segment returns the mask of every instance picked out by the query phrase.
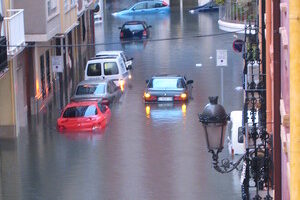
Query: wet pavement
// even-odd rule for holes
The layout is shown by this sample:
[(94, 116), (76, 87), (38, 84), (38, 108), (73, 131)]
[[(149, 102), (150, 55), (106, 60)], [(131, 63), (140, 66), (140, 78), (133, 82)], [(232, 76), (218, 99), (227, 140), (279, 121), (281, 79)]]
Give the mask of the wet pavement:
[[(17, 199), (31, 200), (38, 199), (68, 199), (72, 200), (81, 199), (118, 199), (139, 200), (196, 199), (217, 200), (240, 199), (240, 187), (237, 172), (224, 175), (218, 173), (212, 168), (211, 156), (207, 151), (202, 128), (198, 120), (197, 115), (208, 102), (208, 96), (218, 95), (228, 113), (233, 110), (240, 110), (242, 103), (242, 93), (234, 88), (241, 86), (242, 80), (242, 56), (232, 51), (232, 43), (235, 38), (233, 33), (226, 33), (218, 29), (218, 12), (206, 12), (194, 15), (189, 14), (187, 8), (172, 7), (170, 14), (165, 14), (115, 18), (109, 14), (127, 5), (122, 2), (107, 3), (103, 24), (96, 24), (96, 52), (102, 50), (116, 50), (123, 49), (129, 57), (134, 57), (131, 85), (123, 95), (119, 103), (112, 107), (112, 118), (108, 127), (101, 133), (79, 133), (61, 134), (56, 131), (56, 119), (59, 114), (59, 98), (54, 98), (47, 108), (31, 119), (31, 125), (22, 132), (17, 139), (1, 139), (1, 176), (0, 189), (2, 199), (12, 200)], [(146, 108), (142, 98), (145, 81), (153, 75), (162, 73), (177, 74), (183, 74), (189, 79), (194, 80), (193, 99), (185, 105), (157, 105)], [(140, 41), (121, 43), (119, 37), (119, 27), (127, 20), (144, 20), (152, 26), (151, 35), (148, 41)], [(221, 79), (221, 68), (216, 66), (216, 49), (228, 49), (228, 66), (223, 68), (224, 73)], [(223, 156), (228, 156), (225, 148)]]

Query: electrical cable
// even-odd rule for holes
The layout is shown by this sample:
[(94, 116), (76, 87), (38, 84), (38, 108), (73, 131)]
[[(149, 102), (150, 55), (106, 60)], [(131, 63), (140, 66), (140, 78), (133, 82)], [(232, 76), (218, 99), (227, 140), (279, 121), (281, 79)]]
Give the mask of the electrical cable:
[(240, 29), (242, 30), (239, 30), (231, 32), (220, 33), (203, 35), (197, 35), (185, 37), (175, 37), (156, 39), (142, 39), (126, 40), (122, 40), (119, 42), (98, 43), (83, 44), (59, 45), (35, 45), (29, 44), (33, 42), (26, 43), (25, 45), (0, 45), (0, 47), (15, 47), (34, 48), (51, 48), (70, 47), (80, 47), (99, 46), (114, 45), (119, 44), (123, 44), (140, 41), (153, 42), (159, 42), (166, 41), (179, 40), (197, 38), (214, 37), (226, 35), (234, 33), (238, 33), (244, 30), (245, 29)]

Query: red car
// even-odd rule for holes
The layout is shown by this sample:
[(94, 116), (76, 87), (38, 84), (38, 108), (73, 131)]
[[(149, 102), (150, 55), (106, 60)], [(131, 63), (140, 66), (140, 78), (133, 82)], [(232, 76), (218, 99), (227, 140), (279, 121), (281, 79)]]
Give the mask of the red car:
[(67, 105), (64, 109), (61, 115), (57, 120), (57, 129), (60, 131), (94, 131), (101, 130), (106, 127), (110, 120), (111, 112), (108, 106), (102, 105), (100, 101), (82, 101), (78, 102), (72, 102)]

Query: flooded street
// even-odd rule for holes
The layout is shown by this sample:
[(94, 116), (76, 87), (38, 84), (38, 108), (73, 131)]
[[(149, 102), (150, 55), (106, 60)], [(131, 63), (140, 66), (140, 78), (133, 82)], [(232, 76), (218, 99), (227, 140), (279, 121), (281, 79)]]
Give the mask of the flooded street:
[[(120, 4), (115, 2), (107, 2), (103, 23), (95, 25), (96, 45), (96, 52), (103, 50), (123, 50), (129, 58), (133, 57), (132, 79), (129, 84), (119, 102), (111, 107), (112, 116), (110, 124), (103, 133), (76, 133), (62, 134), (56, 131), (56, 120), (60, 113), (59, 103), (55, 98), (43, 112), (33, 118), (29, 127), (21, 133), (17, 139), (1, 139), (1, 176), (0, 189), (3, 199), (12, 200), (19, 199), (28, 200), (41, 199), (45, 200), (62, 199), (79, 200), (83, 199), (140, 200), (190, 200), (194, 199), (217, 200), (240, 199), (240, 184), (237, 172), (223, 175), (218, 173), (212, 168), (211, 155), (207, 151), (203, 130), (197, 116), (208, 102), (208, 96), (219, 96), (219, 102), (223, 104), (228, 114), (234, 110), (240, 110), (242, 106), (242, 93), (234, 88), (242, 86), (242, 55), (235, 53), (232, 49), (232, 43), (235, 38), (233, 33), (227, 33), (218, 29), (218, 12), (206, 12), (192, 15), (188, 11), (188, 7), (172, 7), (170, 14), (164, 14), (124, 17), (113, 17), (111, 13), (128, 6), (125, 2)], [(192, 99), (185, 105), (154, 105), (146, 108), (143, 99), (145, 81), (155, 74), (176, 74), (185, 75), (187, 79), (194, 79)], [(119, 38), (119, 28), (127, 20), (145, 20), (147, 24), (152, 26), (149, 40), (129, 42), (121, 42)], [(216, 66), (216, 49), (228, 49), (228, 67), (223, 67), (224, 73), (221, 78), (221, 68)], [(227, 147), (221, 156), (228, 156)]]

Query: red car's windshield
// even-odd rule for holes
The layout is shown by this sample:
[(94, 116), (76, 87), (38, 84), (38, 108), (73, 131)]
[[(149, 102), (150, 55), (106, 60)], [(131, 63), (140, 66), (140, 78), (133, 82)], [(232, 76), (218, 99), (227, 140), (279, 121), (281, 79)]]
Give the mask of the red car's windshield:
[(63, 118), (69, 118), (84, 117), (88, 117), (92, 116), (97, 115), (97, 109), (95, 105), (89, 105), (87, 106), (83, 106), (71, 107), (67, 108), (63, 114)]

